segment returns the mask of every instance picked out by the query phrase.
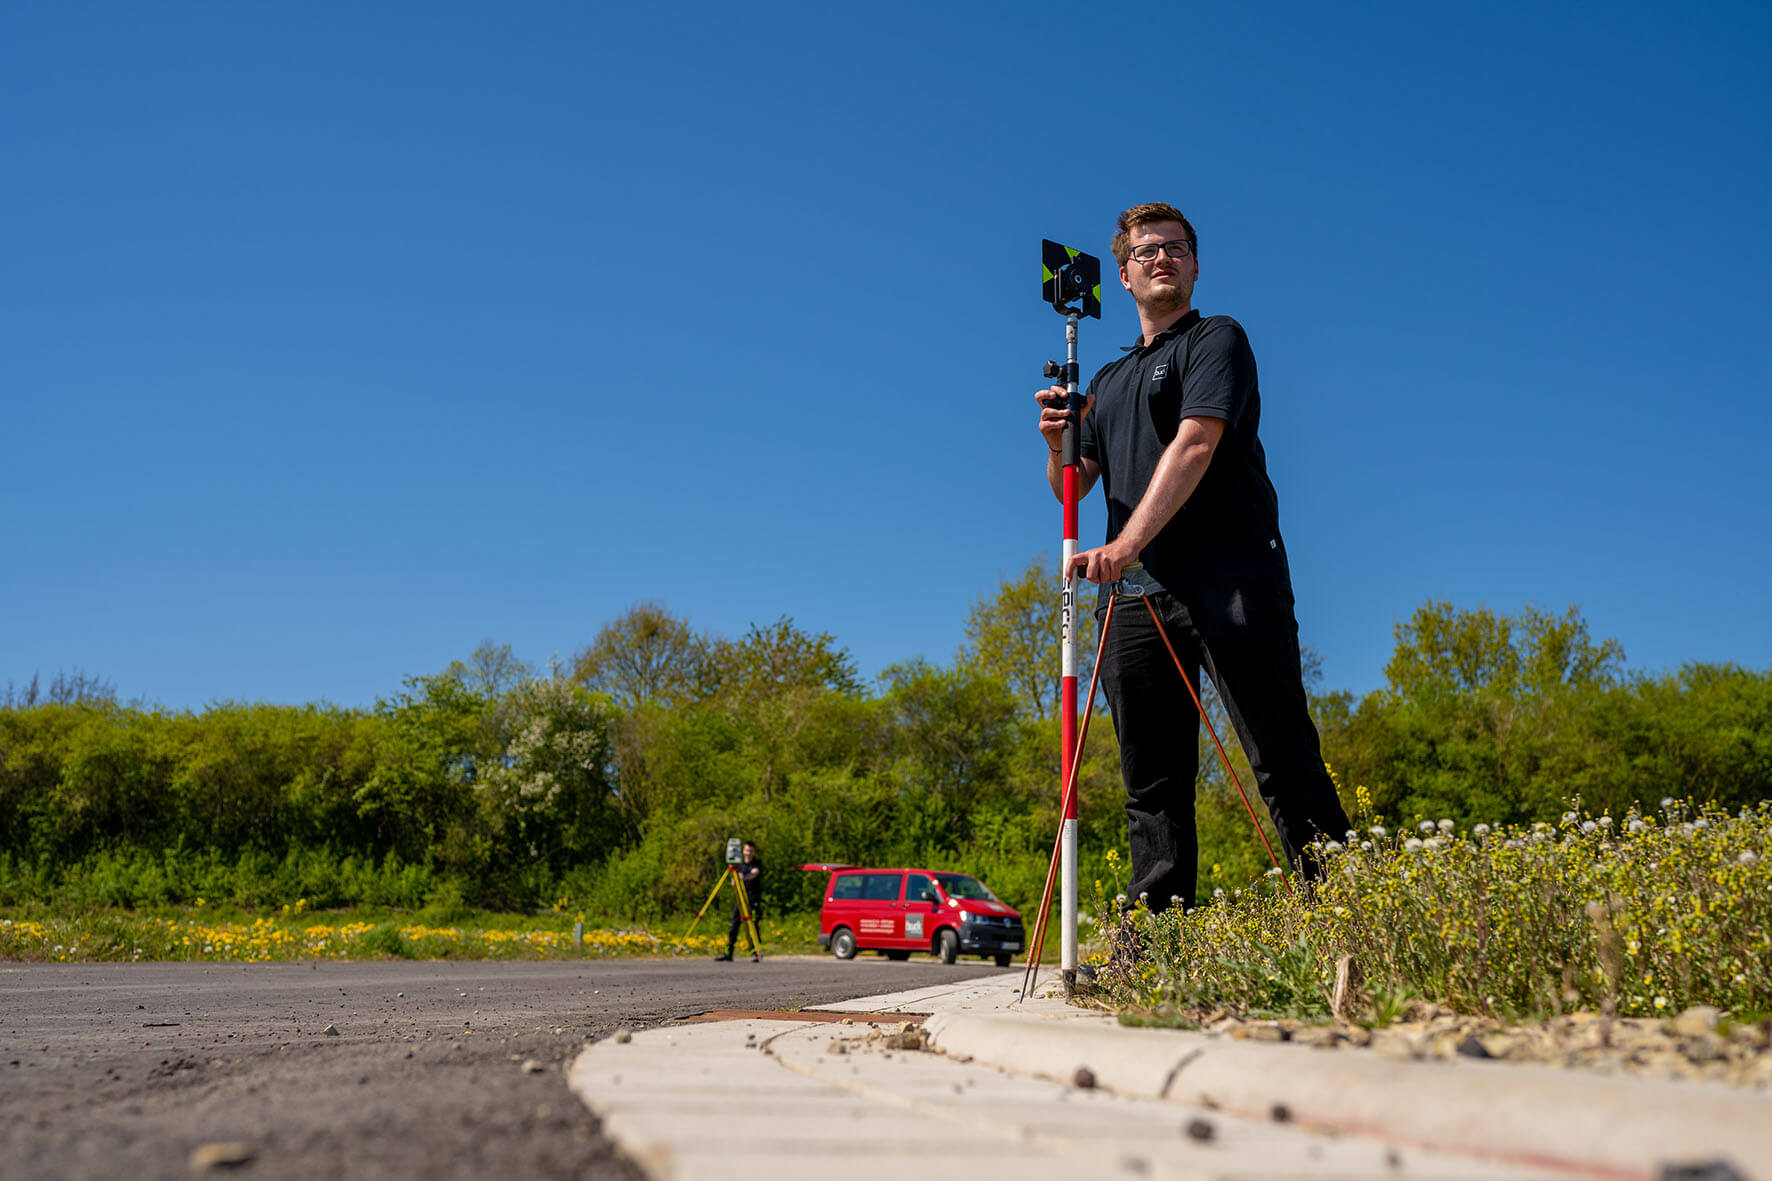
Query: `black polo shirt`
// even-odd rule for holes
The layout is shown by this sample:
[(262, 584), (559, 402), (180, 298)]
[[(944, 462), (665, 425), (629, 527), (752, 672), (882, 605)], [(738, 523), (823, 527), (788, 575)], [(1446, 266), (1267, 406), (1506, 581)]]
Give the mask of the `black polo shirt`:
[(1268, 478), (1259, 434), (1260, 402), (1255, 359), (1242, 327), (1228, 315), (1205, 318), (1193, 310), (1147, 345), (1138, 343), (1096, 373), (1087, 390), (1097, 399), (1081, 425), (1079, 455), (1098, 463), (1108, 512), (1107, 541), (1118, 536), (1144, 494), (1163, 453), (1187, 416), (1222, 419), (1227, 425), (1205, 474), (1185, 504), (1141, 553), (1149, 579), (1174, 592), (1201, 582), (1222, 580), (1257, 581), (1290, 589), (1290, 577), (1278, 524), (1277, 494)]

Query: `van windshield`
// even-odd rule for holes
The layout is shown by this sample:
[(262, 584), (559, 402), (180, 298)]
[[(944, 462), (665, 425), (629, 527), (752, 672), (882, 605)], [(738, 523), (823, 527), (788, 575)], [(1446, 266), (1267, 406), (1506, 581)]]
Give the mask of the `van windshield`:
[(999, 901), (983, 883), (967, 875), (952, 873), (936, 873), (935, 877), (950, 898), (961, 900), (973, 899), (980, 900)]

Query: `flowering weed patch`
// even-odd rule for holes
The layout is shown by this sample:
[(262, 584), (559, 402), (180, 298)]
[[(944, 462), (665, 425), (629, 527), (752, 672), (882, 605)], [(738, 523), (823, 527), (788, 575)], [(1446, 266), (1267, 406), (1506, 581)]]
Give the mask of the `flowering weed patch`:
[(1700, 1003), (1755, 1019), (1772, 1014), (1772, 801), (1735, 813), (1665, 800), (1658, 815), (1587, 816), (1567, 811), (1557, 823), (1460, 830), (1449, 821), (1419, 821), (1412, 831), (1394, 834), (1379, 824), (1327, 847), (1325, 876), (1311, 888), (1296, 880), (1289, 889), (1274, 875), (1186, 914), (1135, 912), (1147, 953), (1133, 970), (1107, 979), (1109, 1002), (1132, 1011), (1179, 1010), (1309, 1018), (1329, 1016), (1339, 960), (1350, 957), (1356, 984), (1341, 1015), (1383, 1026), (1417, 1000), (1464, 1013), (1515, 1019), (1590, 1009), (1621, 1017), (1663, 1017)]
[[(386, 917), (377, 920), (304, 914), (298, 906), (282, 914), (234, 921), (193, 917), (166, 918), (119, 911), (76, 916), (41, 915), (29, 918), (0, 918), (0, 959), (71, 962), (188, 960), (246, 962), (282, 960), (406, 958), (419, 959), (501, 959), (524, 960), (659, 956), (705, 956), (725, 949), (725, 931), (691, 935), (640, 928), (587, 928), (576, 942), (571, 924), (554, 919), (545, 925), (506, 926), (470, 919), (441, 926)], [(766, 952), (801, 950), (803, 922), (767, 923), (763, 932)]]

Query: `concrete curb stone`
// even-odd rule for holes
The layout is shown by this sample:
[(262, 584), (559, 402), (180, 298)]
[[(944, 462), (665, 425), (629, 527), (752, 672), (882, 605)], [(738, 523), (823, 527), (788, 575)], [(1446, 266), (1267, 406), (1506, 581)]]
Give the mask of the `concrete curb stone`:
[(1772, 1163), (1772, 1095), (1713, 1084), (1580, 1074), (1548, 1067), (1474, 1060), (1401, 1062), (1358, 1051), (1322, 1051), (1303, 1046), (1226, 1039), (1193, 1032), (1120, 1027), (1111, 1016), (1080, 1011), (1046, 995), (1016, 1002), (1019, 978), (994, 977), (977, 985), (966, 1007), (943, 1007), (924, 1023), (934, 1047), (952, 1055), (1064, 1082), (1086, 1067), (1100, 1086), (1125, 1094), (1258, 1116), (1283, 1110), (1288, 1118), (1308, 1126), (1525, 1164), (1655, 1177), (1667, 1163), (1726, 1160), (1745, 1176), (1761, 1176)]

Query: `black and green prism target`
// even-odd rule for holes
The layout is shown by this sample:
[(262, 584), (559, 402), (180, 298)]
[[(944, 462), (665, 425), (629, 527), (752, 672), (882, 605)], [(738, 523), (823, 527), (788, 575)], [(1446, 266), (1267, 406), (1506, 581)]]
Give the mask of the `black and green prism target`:
[[(1097, 318), (1101, 316), (1101, 266), (1098, 258), (1043, 238), (1042, 243), (1043, 298), (1062, 314), (1076, 314)], [(1069, 306), (1075, 301), (1076, 307)]]

